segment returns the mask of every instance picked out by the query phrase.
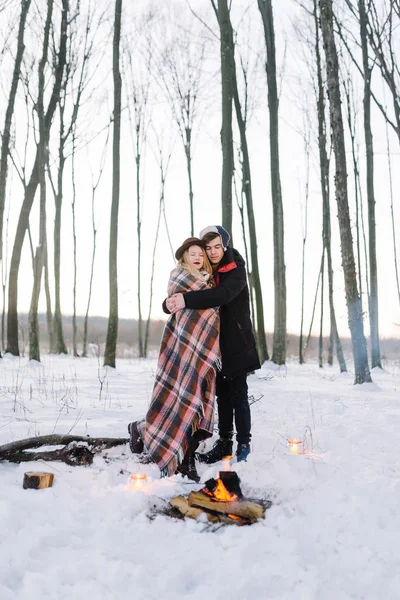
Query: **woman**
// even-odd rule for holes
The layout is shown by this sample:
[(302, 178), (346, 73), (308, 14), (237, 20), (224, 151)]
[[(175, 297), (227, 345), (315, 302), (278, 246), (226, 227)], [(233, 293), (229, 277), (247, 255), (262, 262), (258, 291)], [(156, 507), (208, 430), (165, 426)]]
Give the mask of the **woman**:
[[(178, 471), (196, 482), (200, 480), (195, 467), (195, 452), (200, 442), (213, 434), (216, 367), (219, 360), (219, 308), (210, 308), (202, 310), (183, 310), (170, 315), (163, 333), (151, 403), (144, 420), (132, 423), (128, 426), (130, 437), (130, 446), (133, 453), (141, 453), (144, 447), (159, 467), (162, 475), (172, 475)], [(205, 243), (197, 238), (187, 238), (174, 254), (178, 262), (175, 269), (171, 272), (168, 285), (168, 296), (175, 293), (202, 290), (213, 286), (212, 269), (205, 251)]]

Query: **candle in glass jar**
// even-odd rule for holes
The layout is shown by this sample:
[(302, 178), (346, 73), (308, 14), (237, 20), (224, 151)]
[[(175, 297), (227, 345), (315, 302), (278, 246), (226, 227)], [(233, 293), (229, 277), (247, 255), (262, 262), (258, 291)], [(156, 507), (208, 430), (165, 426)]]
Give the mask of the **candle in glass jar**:
[(137, 473), (138, 474), (134, 474), (130, 475), (130, 482), (132, 482), (135, 489), (140, 489), (143, 485), (144, 482), (148, 480), (145, 474)]
[(292, 453), (298, 454), (300, 453), (302, 441), (298, 439), (292, 438), (290, 439), (288, 439), (288, 444)]

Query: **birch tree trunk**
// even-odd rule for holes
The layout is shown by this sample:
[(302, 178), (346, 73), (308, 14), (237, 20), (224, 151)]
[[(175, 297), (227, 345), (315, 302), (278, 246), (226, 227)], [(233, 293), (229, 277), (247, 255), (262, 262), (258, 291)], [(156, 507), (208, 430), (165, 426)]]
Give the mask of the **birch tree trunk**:
[(109, 316), (106, 343), (104, 357), (104, 365), (115, 368), (116, 349), (118, 332), (118, 287), (117, 264), (118, 224), (120, 184), (120, 143), (121, 121), (121, 92), (122, 84), (120, 70), (120, 48), (121, 26), (122, 0), (115, 0), (115, 13), (113, 47), (113, 64), (114, 98), (113, 149), (112, 199), (110, 223), (109, 275)]
[(344, 273), (345, 287), (349, 325), (351, 334), (355, 372), (355, 383), (371, 382), (371, 378), (368, 364), (367, 347), (363, 326), (363, 318), (357, 284), (349, 210), (347, 183), (347, 171), (343, 123), (341, 105), (338, 58), (334, 36), (333, 23), (332, 0), (320, 0), (320, 17), (323, 41), (326, 59), (327, 81), (333, 146), (335, 157), (335, 182), (341, 243), (342, 265)]

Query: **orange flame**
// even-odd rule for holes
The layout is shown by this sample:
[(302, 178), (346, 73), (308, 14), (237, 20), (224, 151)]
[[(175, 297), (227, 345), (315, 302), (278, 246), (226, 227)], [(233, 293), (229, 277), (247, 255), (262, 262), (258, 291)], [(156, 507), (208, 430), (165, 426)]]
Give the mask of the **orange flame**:
[(216, 488), (213, 493), (213, 497), (220, 501), (232, 501), (237, 499), (238, 497), (237, 495), (230, 492), (227, 489), (222, 482), (220, 478), (219, 480), (218, 478)]

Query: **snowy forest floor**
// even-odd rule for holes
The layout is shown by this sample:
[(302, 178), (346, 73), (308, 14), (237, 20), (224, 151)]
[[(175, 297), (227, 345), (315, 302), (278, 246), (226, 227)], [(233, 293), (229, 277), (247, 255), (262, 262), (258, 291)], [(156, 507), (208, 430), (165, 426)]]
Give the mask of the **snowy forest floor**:
[[(147, 600), (262, 599), (331, 600), (398, 599), (400, 595), (400, 458), (400, 361), (391, 361), (373, 372), (373, 383), (354, 387), (352, 373), (340, 374), (337, 365), (320, 369), (314, 361), (301, 366), (292, 361), (282, 369), (268, 362), (248, 379), (253, 426), (252, 452), (247, 462), (231, 466), (240, 476), (245, 496), (271, 499), (273, 503), (264, 520), (253, 525), (209, 527), (205, 521), (179, 521), (158, 513), (173, 496), (203, 487), (177, 476), (160, 480), (155, 464), (141, 464), (125, 445), (99, 453), (90, 467), (71, 467), (60, 462), (12, 464), (0, 462), (0, 600), (80, 600), (88, 596), (102, 600)], [(119, 360), (116, 370), (103, 368), (97, 359), (44, 356), (42, 364), (7, 356), (0, 363), (0, 445), (23, 438), (54, 433), (127, 438), (127, 423), (144, 415), (151, 396), (156, 360)], [(29, 470), (54, 472), (54, 487), (42, 491), (22, 490), (23, 473)], [(217, 475), (221, 465), (199, 465), (202, 482)], [(137, 491), (129, 481), (129, 473), (145, 473), (148, 481)], [(293, 454), (287, 444), (288, 437), (302, 439), (304, 454)]]

